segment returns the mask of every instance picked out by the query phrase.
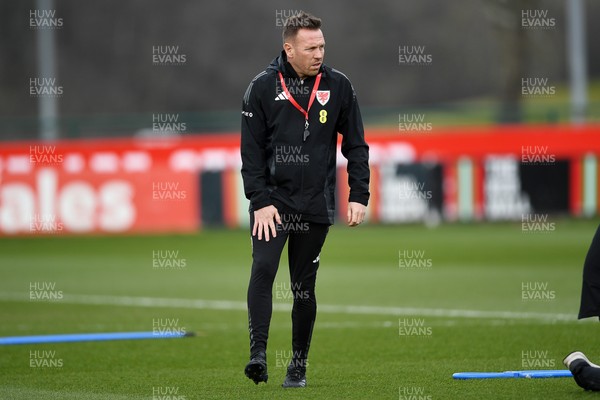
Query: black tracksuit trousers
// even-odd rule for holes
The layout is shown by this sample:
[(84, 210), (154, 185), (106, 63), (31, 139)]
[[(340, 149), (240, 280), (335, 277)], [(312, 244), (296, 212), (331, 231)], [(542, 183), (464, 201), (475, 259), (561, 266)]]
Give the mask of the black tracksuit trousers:
[[(266, 351), (270, 323), (272, 312), (272, 289), (284, 245), (288, 240), (288, 256), (290, 276), (290, 287), (293, 295), (292, 322), (292, 339), (293, 361), (299, 365), (303, 365), (307, 360), (316, 314), (315, 282), (319, 263), (319, 255), (329, 229), (329, 225), (306, 222), (290, 222), (282, 221), (282, 225), (277, 225), (277, 236), (266, 242), (263, 234), (262, 240), (258, 240), (257, 235), (252, 237), (252, 255), (253, 261), (247, 297), (251, 356), (260, 351)], [(251, 213), (251, 228), (254, 222), (253, 213)]]
[[(593, 238), (585, 259), (583, 271), (583, 282), (581, 294), (581, 303), (578, 318), (596, 317), (600, 317), (600, 227), (599, 225)], [(584, 361), (576, 361), (571, 364), (570, 369), (578, 385), (587, 390), (600, 391), (600, 368), (596, 368), (589, 365)]]
[(583, 271), (583, 279), (580, 308), (578, 317), (579, 319), (596, 316), (600, 318), (600, 227), (599, 225), (593, 238), (585, 259)]

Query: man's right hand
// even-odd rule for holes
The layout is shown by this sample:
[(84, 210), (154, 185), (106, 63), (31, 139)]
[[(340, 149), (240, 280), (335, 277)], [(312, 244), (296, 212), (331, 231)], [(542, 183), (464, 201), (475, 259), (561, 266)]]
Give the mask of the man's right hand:
[(269, 231), (273, 232), (272, 233), (272, 237), (276, 237), (276, 229), (275, 222), (281, 225), (281, 219), (279, 214), (277, 210), (273, 205), (269, 205), (258, 210), (254, 211), (254, 223), (252, 233), (253, 237), (254, 236), (258, 235), (258, 240), (262, 240), (263, 231), (266, 242), (270, 240)]

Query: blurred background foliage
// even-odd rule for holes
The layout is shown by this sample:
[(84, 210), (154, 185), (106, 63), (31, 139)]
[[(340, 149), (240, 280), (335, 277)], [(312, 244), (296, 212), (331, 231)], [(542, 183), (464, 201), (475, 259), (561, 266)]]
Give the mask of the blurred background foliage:
[[(180, 0), (176, 2), (145, 0), (86, 2), (78, 0), (55, 0), (56, 16), (63, 18), (64, 25), (55, 31), (57, 83), (65, 90), (58, 103), (60, 138), (139, 135), (151, 126), (154, 113), (176, 113), (187, 125), (187, 132), (231, 132), (239, 129), (239, 110), (243, 93), (250, 80), (278, 54), (281, 48), (281, 15), (303, 9), (321, 17), (327, 45), (325, 63), (348, 74), (357, 91), (367, 127), (397, 127), (399, 113), (422, 113), (434, 126), (525, 122), (561, 122), (569, 119), (565, 26), (565, 0), (419, 0), (374, 0), (369, 2), (268, 0), (256, 2)], [(29, 94), (29, 79), (39, 76), (36, 64), (36, 30), (29, 27), (29, 11), (35, 8), (35, 0), (0, 0), (0, 55), (0, 139), (34, 139), (38, 133), (38, 100)], [(600, 55), (596, 43), (600, 33), (600, 1), (586, 0), (585, 5), (589, 87), (588, 121), (600, 121)], [(548, 84), (556, 87), (556, 95), (548, 98), (524, 99), (520, 92), (522, 77), (548, 78)], [(521, 12), (526, 9), (545, 10), (557, 23), (550, 29), (524, 29), (521, 25)], [(151, 59), (154, 46), (176, 46), (187, 59), (182, 65), (155, 65)], [(424, 52), (432, 57), (430, 65), (401, 65), (398, 58), (399, 46), (424, 46)]]

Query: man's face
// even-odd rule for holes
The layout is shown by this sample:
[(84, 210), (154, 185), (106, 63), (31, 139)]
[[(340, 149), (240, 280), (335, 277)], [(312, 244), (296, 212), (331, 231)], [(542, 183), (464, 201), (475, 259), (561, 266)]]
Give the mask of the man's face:
[(285, 43), (284, 46), (288, 60), (300, 78), (317, 75), (323, 62), (325, 41), (321, 30), (300, 29), (297, 33), (296, 37)]

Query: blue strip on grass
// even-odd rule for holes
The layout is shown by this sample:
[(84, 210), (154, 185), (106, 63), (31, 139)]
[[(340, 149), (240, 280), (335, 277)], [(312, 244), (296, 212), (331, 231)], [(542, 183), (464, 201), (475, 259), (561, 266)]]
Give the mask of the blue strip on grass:
[(498, 379), (521, 378), (551, 378), (572, 377), (572, 373), (568, 370), (525, 370), (523, 371), (488, 372), (461, 372), (453, 374), (453, 378), (461, 380), (472, 379)]
[(114, 333), (93, 333), (71, 334), (42, 335), (28, 336), (0, 337), (0, 345), (38, 344), (45, 343), (80, 342), (91, 341), (127, 340), (152, 339), (178, 338), (192, 335), (184, 333), (174, 332), (154, 333), (156, 332), (116, 332)]

